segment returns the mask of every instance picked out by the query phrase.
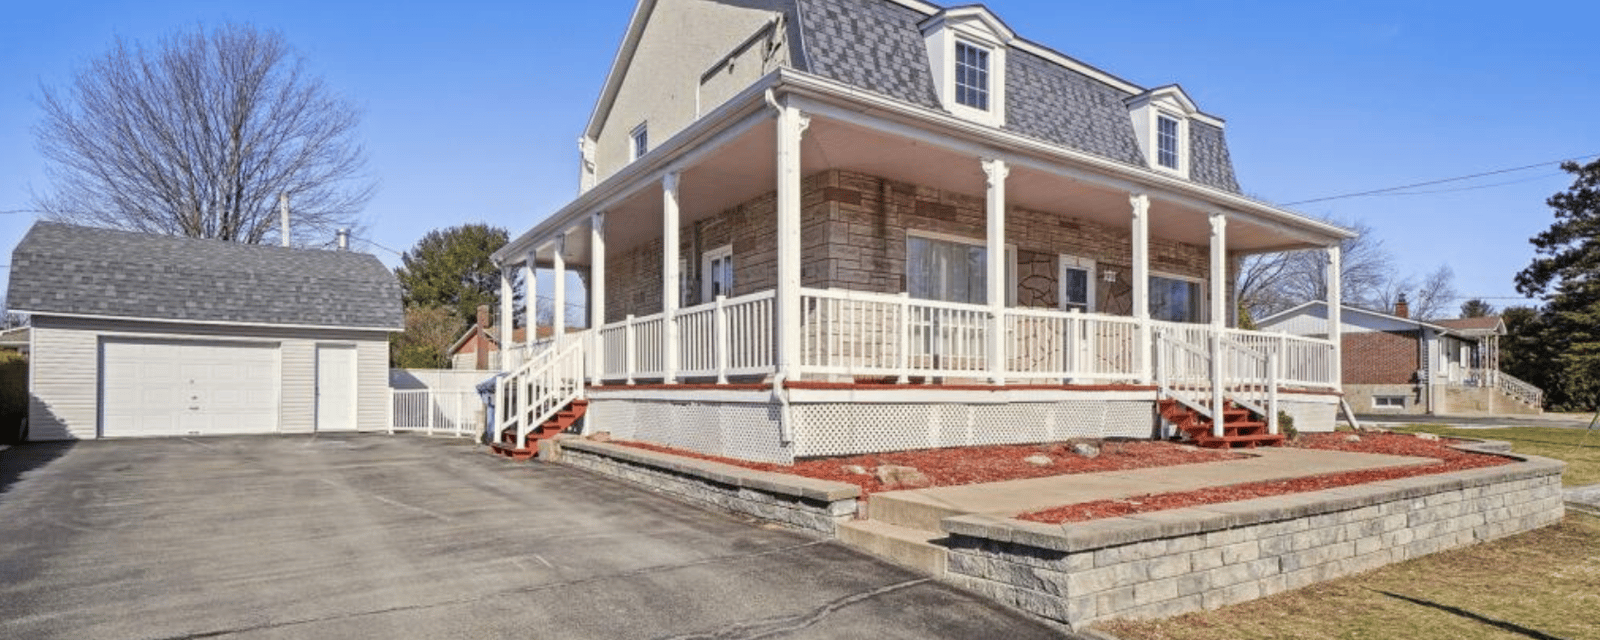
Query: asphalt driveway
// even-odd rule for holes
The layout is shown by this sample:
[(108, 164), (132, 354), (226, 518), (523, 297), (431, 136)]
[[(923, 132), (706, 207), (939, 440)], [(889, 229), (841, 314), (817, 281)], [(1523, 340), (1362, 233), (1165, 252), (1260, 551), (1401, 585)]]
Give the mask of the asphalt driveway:
[(830, 542), (691, 507), (625, 484), (556, 465), (508, 462), (460, 441), (367, 435), (140, 440), (22, 445), (0, 453), (0, 637), (7, 638), (708, 638), (1060, 638), (1059, 632), (971, 595), (884, 564)]

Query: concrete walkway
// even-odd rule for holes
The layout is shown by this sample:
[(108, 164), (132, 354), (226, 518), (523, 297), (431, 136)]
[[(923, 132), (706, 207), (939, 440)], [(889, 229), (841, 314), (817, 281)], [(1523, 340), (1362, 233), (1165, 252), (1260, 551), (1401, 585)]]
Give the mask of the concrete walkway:
[(913, 528), (938, 532), (938, 519), (973, 513), (1008, 517), (1051, 507), (1100, 500), (1328, 474), (1431, 463), (1436, 460), (1425, 458), (1290, 448), (1269, 447), (1249, 451), (1250, 458), (1166, 467), (1046, 477), (1003, 482), (878, 493), (868, 501), (872, 519)]

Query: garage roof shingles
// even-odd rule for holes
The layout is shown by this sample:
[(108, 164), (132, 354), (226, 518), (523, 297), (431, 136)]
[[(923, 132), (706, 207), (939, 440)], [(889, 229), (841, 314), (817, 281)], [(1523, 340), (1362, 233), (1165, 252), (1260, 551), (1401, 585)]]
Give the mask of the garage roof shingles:
[(38, 221), (13, 251), (7, 306), (12, 310), (34, 314), (109, 317), (162, 321), (253, 324), (397, 330), (403, 325), (400, 288), (394, 274), (373, 255), (353, 252), (287, 248), (131, 232)]

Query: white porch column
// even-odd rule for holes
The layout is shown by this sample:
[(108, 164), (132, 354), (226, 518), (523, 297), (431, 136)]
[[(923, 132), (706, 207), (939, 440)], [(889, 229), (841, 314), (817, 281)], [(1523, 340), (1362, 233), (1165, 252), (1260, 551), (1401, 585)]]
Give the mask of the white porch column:
[(1005, 380), (1006, 354), (1005, 308), (1007, 296), (1005, 236), (1006, 196), (1006, 181), (1010, 169), (1002, 159), (981, 159), (982, 168), (987, 177), (986, 217), (987, 224), (986, 239), (986, 288), (989, 317), (988, 364), (991, 382), (995, 384), (1003, 384)]
[(530, 250), (526, 256), (522, 272), (525, 284), (524, 312), (525, 316), (525, 331), (524, 346), (530, 348), (537, 339), (538, 320), (537, 315), (538, 296), (536, 258), (536, 250)]
[(1210, 229), (1210, 323), (1213, 328), (1219, 330), (1225, 328), (1227, 323), (1227, 289), (1226, 285), (1227, 269), (1226, 229), (1227, 220), (1222, 212), (1214, 212), (1209, 215)]
[(678, 367), (678, 347), (677, 314), (680, 299), (679, 282), (679, 172), (669, 172), (663, 177), (662, 184), (663, 191), (662, 230), (663, 245), (662, 250), (663, 263), (662, 267), (663, 353), (664, 383), (675, 384)]
[(554, 308), (552, 321), (553, 325), (553, 337), (558, 340), (565, 336), (566, 274), (565, 264), (566, 234), (557, 235), (553, 250), (553, 270)]
[(1149, 295), (1149, 197), (1142, 193), (1136, 193), (1129, 196), (1132, 213), (1131, 238), (1132, 242), (1131, 270), (1133, 306), (1133, 317), (1139, 321), (1138, 342), (1136, 346), (1140, 382), (1149, 384), (1153, 379), (1151, 356), (1153, 346), (1150, 320)]
[(798, 379), (801, 360), (800, 342), (802, 317), (801, 310), (801, 139), (810, 119), (785, 101), (780, 107), (776, 125), (776, 190), (777, 278), (776, 287), (777, 371), (783, 380)]
[(501, 268), (500, 285), (499, 317), (495, 323), (499, 334), (500, 358), (499, 370), (503, 372), (510, 369), (510, 359), (508, 355), (512, 349), (514, 333), (513, 326), (514, 308), (513, 304), (514, 292), (512, 264), (503, 264)]
[(600, 328), (605, 325), (606, 301), (605, 274), (605, 234), (604, 230), (605, 216), (604, 212), (597, 212), (591, 215), (590, 254), (590, 267), (589, 286), (587, 294), (592, 355), (591, 366), (591, 384), (597, 386), (602, 383), (605, 347)]
[(1342, 388), (1342, 285), (1341, 246), (1335, 245), (1327, 248), (1328, 261), (1325, 267), (1325, 275), (1327, 294), (1327, 329), (1328, 337), (1334, 347), (1332, 360), (1330, 364), (1332, 381), (1336, 388)]

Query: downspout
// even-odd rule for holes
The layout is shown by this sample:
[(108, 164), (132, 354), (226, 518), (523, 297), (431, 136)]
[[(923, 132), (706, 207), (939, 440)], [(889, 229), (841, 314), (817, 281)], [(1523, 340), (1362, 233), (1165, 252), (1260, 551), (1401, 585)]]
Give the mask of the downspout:
[[(792, 411), (785, 384), (789, 373), (779, 367), (772, 379), (772, 397), (779, 405), (779, 429), (780, 445), (789, 445), (793, 442), (791, 425)], [(775, 112), (782, 113), (782, 106), (777, 102), (773, 88), (769, 87), (764, 91), (764, 100)], [(774, 337), (779, 337), (775, 332)], [(778, 305), (774, 305), (775, 311)]]

